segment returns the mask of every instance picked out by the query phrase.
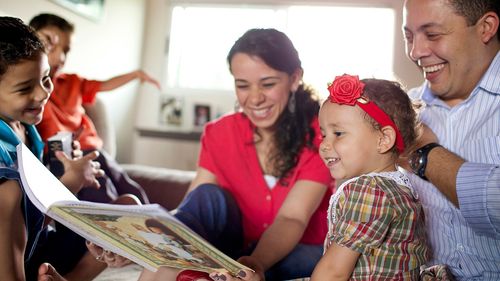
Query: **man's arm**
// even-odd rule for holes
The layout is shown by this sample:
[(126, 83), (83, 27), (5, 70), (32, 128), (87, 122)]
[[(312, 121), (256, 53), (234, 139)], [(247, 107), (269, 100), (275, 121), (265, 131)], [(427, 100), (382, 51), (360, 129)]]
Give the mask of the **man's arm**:
[(425, 171), (425, 175), (429, 181), (435, 185), (448, 199), (451, 202), (457, 207), (460, 207), (456, 189), (457, 175), (460, 168), (464, 162), (466, 161), (442, 147), (436, 147), (429, 152), (427, 165)]
[[(462, 158), (442, 147), (436, 147), (429, 152), (427, 165), (425, 171), (425, 175), (434, 186), (451, 202), (459, 209), (464, 217), (475, 231), (489, 236), (500, 237), (500, 165), (468, 162)], [(430, 129), (424, 126), (424, 131), (423, 136), (419, 141), (419, 146), (432, 142), (438, 142), (437, 138)]]

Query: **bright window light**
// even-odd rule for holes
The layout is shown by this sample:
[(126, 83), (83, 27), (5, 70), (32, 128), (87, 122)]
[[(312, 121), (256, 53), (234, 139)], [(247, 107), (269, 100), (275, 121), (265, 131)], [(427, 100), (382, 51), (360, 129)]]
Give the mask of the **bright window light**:
[(305, 73), (304, 81), (316, 88), (322, 97), (327, 96), (326, 85), (336, 76), (344, 73), (357, 74), (361, 77), (372, 77), (388, 79), (394, 79), (393, 70), (393, 52), (395, 25), (395, 11), (390, 8), (378, 8), (335, 6), (291, 6), (283, 7), (257, 6), (233, 7), (211, 6), (207, 7), (199, 6), (180, 5), (173, 8), (169, 50), (168, 54), (166, 79), (168, 88), (219, 90), (233, 90), (233, 81), (226, 62), (227, 53), (235, 40), (250, 28), (275, 28), (284, 32), (291, 38), (300, 55)]

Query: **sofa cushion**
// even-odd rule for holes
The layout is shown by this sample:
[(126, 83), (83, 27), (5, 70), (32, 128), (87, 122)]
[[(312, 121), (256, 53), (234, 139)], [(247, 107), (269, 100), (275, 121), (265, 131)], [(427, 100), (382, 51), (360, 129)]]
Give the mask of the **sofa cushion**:
[(183, 198), (189, 186), (195, 175), (195, 171), (189, 171), (156, 167), (134, 164), (122, 164), (122, 166), (130, 177), (142, 186), (145, 191), (146, 192), (151, 203), (156, 203), (161, 205), (168, 210), (171, 210), (176, 208)]

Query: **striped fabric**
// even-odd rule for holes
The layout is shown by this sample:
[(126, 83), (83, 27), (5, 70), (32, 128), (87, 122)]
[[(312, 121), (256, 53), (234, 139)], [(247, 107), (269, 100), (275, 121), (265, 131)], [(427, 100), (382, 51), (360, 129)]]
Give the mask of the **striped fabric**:
[(329, 213), (329, 231), (326, 241), (328, 247), (333, 242), (361, 253), (350, 280), (369, 280), (373, 281), (392, 280), (418, 280), (421, 266), (427, 261), (428, 251), (426, 240), (423, 211), (420, 203), (415, 197), (409, 185), (409, 180), (399, 172), (387, 172), (364, 175), (345, 182), (338, 189), (338, 201), (332, 197)]
[(408, 94), (415, 99), (422, 99), (426, 105), (421, 117), (422, 121), (432, 129), (444, 147), (468, 161), (460, 168), (457, 178), (457, 192), (461, 210), (454, 207), (433, 185), (413, 175), (409, 175), (424, 207), (429, 238), (434, 255), (431, 264), (447, 264), (458, 280), (500, 280), (500, 83), (500, 51), (468, 99), (462, 103), (451, 108), (431, 94), (426, 81), (420, 88), (412, 89)]

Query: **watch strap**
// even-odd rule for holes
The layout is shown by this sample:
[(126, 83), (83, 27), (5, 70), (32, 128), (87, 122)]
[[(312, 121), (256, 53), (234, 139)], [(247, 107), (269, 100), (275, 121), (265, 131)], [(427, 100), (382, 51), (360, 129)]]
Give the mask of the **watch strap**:
[(442, 147), (440, 144), (436, 143), (429, 143), (417, 149), (415, 152), (416, 153), (420, 156), (422, 163), (417, 171), (413, 172), (418, 175), (421, 179), (428, 180), (425, 176), (425, 173), (427, 165), (428, 159), (428, 155), (432, 149), (436, 148), (437, 147)]

